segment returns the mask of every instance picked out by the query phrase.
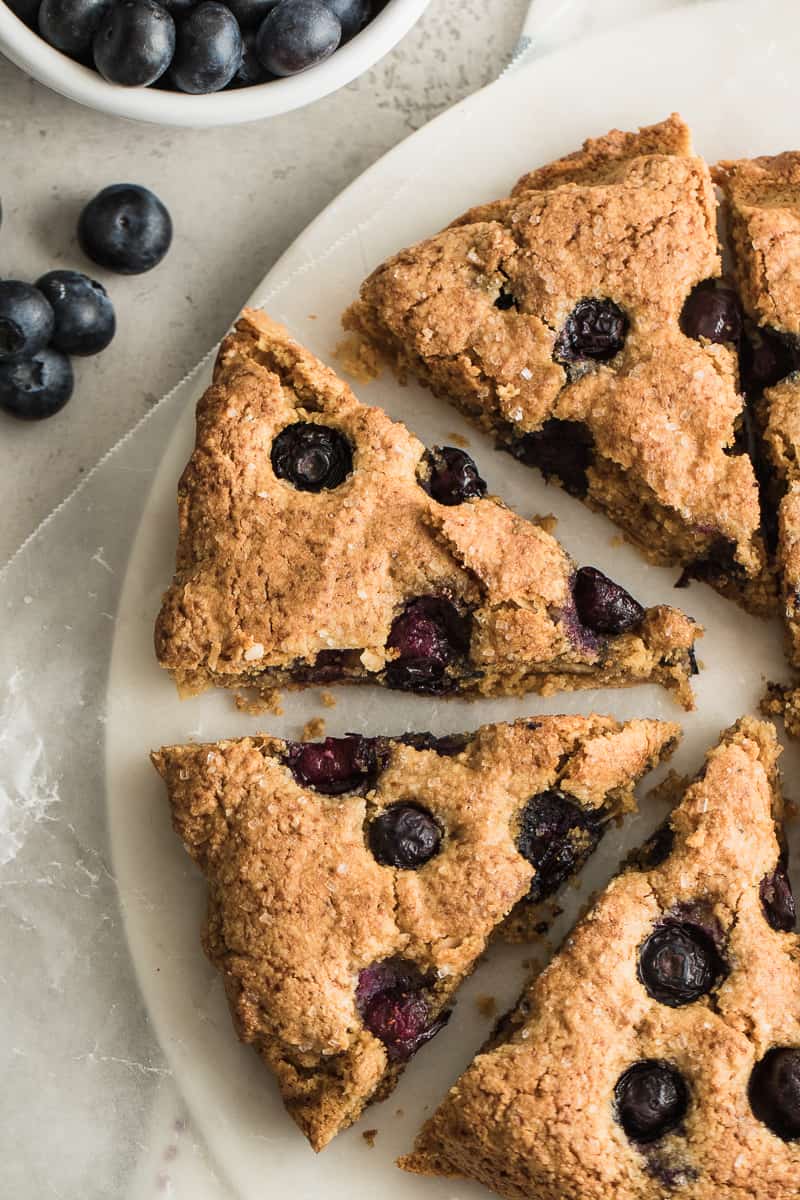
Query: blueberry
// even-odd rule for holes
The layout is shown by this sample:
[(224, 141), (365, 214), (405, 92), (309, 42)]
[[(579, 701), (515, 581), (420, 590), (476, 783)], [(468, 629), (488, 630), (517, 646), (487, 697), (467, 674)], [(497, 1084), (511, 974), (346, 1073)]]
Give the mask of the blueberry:
[(715, 280), (706, 280), (696, 286), (685, 301), (680, 320), (681, 329), (686, 336), (698, 340), (702, 338), (714, 343), (729, 343), (738, 344), (742, 330), (742, 316), (738, 296), (733, 289), (717, 284)]
[(53, 310), (47, 298), (36, 288), (26, 283), (14, 280), (1, 280), (0, 285), (0, 363), (13, 363), (32, 356), (49, 342), (52, 336), (55, 320)]
[(519, 853), (536, 869), (528, 894), (528, 900), (538, 902), (554, 894), (588, 859), (597, 847), (603, 832), (603, 823), (599, 813), (586, 812), (560, 792), (550, 790), (530, 798), (520, 814), (516, 843)]
[(240, 66), (243, 54), (243, 42), (241, 30), (229, 8), (216, 0), (204, 0), (177, 19), (176, 45), (169, 76), (175, 88), (188, 94), (209, 94), (223, 89), (232, 82)]
[(427, 994), (428, 980), (413, 963), (394, 958), (376, 963), (360, 972), (356, 992), (356, 1006), (367, 1029), (384, 1044), (389, 1058), (394, 1061), (406, 1061), (424, 1044), (443, 1028), (451, 1014), (445, 1012), (434, 1018)]
[(351, 735), (344, 738), (328, 738), (318, 743), (286, 743), (287, 762), (298, 783), (326, 795), (337, 795), (366, 788), (373, 782), (379, 766), (375, 743), (372, 739)]
[(45, 296), (52, 306), (55, 322), (51, 344), (63, 353), (75, 355), (93, 355), (105, 349), (113, 338), (115, 331), (115, 313), (104, 286), (79, 272), (70, 270), (56, 270), (43, 275), (35, 285)]
[(580, 622), (594, 632), (603, 635), (617, 635), (628, 631), (640, 624), (645, 615), (645, 609), (625, 590), (594, 567), (583, 567), (576, 574), (573, 584), (573, 595)]
[(474, 460), (462, 450), (446, 446), (434, 448), (427, 457), (426, 464), (430, 472), (425, 487), (434, 500), (446, 506), (455, 506), (471, 498), (485, 496), (487, 488), (485, 481), (481, 478)]
[(633, 1141), (644, 1144), (657, 1140), (678, 1126), (688, 1109), (689, 1099), (688, 1089), (680, 1072), (673, 1065), (655, 1060), (641, 1060), (626, 1070), (615, 1085), (614, 1096), (617, 1116), (626, 1135)]
[(70, 398), (74, 384), (73, 372), (69, 359), (58, 351), (48, 347), (40, 350), (30, 358), (18, 362), (0, 363), (0, 408), (21, 419), (36, 420), (51, 416), (60, 410)]
[(254, 86), (267, 82), (272, 78), (262, 65), (257, 55), (256, 42), (256, 35), (254, 31), (250, 30), (243, 33), (243, 49), (242, 58), (238, 69), (229, 87), (238, 88)]
[(32, 29), (36, 29), (38, 24), (38, 16), (41, 0), (6, 0), (10, 9), (21, 20)]
[(275, 76), (290, 76), (314, 66), (326, 59), (338, 48), (342, 37), (342, 27), (338, 18), (322, 0), (282, 0), (263, 21), (259, 29), (257, 44), (258, 55), (265, 68)]
[(315, 493), (336, 488), (346, 479), (353, 469), (352, 449), (346, 437), (338, 430), (326, 425), (298, 422), (284, 428), (273, 441), (271, 456), (273, 471), (278, 478), (287, 480), (299, 490)]
[(461, 753), (471, 741), (471, 734), (454, 734), (437, 737), (427, 731), (419, 733), (408, 733), (394, 739), (392, 739), (402, 744), (410, 746), (420, 751), (431, 750), (442, 757), (452, 757)]
[(269, 13), (276, 7), (280, 0), (229, 0), (228, 6), (243, 31), (250, 30), (255, 31)]
[(587, 472), (592, 460), (593, 450), (593, 439), (589, 430), (582, 422), (564, 421), (555, 418), (546, 420), (542, 427), (512, 441), (506, 448), (516, 459), (526, 465), (539, 468), (547, 481), (553, 478), (560, 482), (569, 494), (581, 498), (585, 497), (588, 489)]
[(97, 264), (120, 274), (139, 274), (154, 268), (166, 255), (172, 240), (172, 222), (167, 209), (154, 193), (145, 187), (133, 184), (116, 184), (103, 189), (82, 210), (78, 224), (78, 239), (85, 254)]
[(365, 26), (371, 15), (371, 0), (324, 0), (325, 4), (338, 19), (341, 25), (342, 42), (349, 40)]
[(95, 31), (111, 6), (112, 0), (42, 0), (38, 16), (38, 28), (44, 40), (64, 53), (73, 57), (88, 57)]
[(513, 294), (509, 289), (507, 285), (503, 284), (494, 302), (494, 307), (501, 311), (518, 310), (518, 304)]
[(640, 948), (638, 972), (640, 981), (652, 998), (669, 1007), (678, 1007), (694, 1002), (712, 990), (720, 976), (724, 974), (724, 968), (713, 941), (704, 930), (687, 923), (666, 923), (656, 928)]
[(755, 1067), (751, 1075), (749, 1086), (749, 1100), (753, 1112), (772, 1132), (785, 1141), (800, 1139), (800, 1048), (777, 1047), (770, 1050)]
[(791, 341), (770, 328), (748, 326), (741, 344), (739, 360), (742, 384), (746, 393), (751, 396), (756, 396), (766, 388), (772, 387), (796, 369), (798, 362), (798, 353)]
[(393, 622), (386, 647), (398, 651), (398, 657), (389, 663), (386, 670), (386, 682), (390, 688), (436, 694), (446, 691), (449, 685), (445, 675), (445, 667), (458, 656), (465, 654), (469, 646), (469, 625), (449, 600), (433, 596), (423, 596), (410, 601), (403, 612)]
[(651, 835), (638, 851), (631, 856), (631, 863), (639, 869), (645, 871), (654, 869), (664, 863), (673, 851), (675, 836), (671, 823), (668, 819)]
[[(319, 684), (334, 683), (344, 678), (351, 658), (359, 659), (359, 651), (335, 650), (325, 650), (318, 653), (313, 664), (302, 664), (292, 668), (292, 677), (298, 682)], [(362, 666), (358, 661), (358, 667)]]
[(790, 932), (796, 927), (796, 906), (788, 873), (786, 857), (782, 857), (773, 872), (764, 877), (760, 885), (760, 897), (767, 922), (775, 931)]
[(176, 33), (174, 20), (165, 7), (153, 0), (120, 0), (101, 21), (93, 40), (94, 63), (99, 73), (109, 82), (125, 86), (148, 86), (157, 80), (169, 66), (175, 50)]
[[(167, 9), (176, 21), (181, 17), (189, 13), (190, 10), (197, 6), (198, 0), (162, 0), (163, 7)], [(164, 78), (162, 76), (162, 84)]]
[(441, 846), (442, 833), (438, 823), (427, 810), (417, 804), (397, 803), (386, 809), (370, 822), (368, 833), (368, 839), (370, 850), (381, 865), (407, 870), (418, 869), (437, 854)]
[(628, 321), (624, 312), (611, 300), (591, 298), (579, 301), (568, 318), (555, 344), (554, 357), (559, 361), (567, 363), (588, 359), (596, 361), (607, 361), (614, 357), (623, 347), (628, 329)]

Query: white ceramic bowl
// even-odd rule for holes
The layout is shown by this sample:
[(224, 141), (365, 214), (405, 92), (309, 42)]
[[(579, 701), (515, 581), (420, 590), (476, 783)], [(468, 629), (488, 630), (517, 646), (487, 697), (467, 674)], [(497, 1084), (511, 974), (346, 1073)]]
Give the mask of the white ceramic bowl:
[(30, 29), (0, 0), (0, 51), (29, 75), (71, 100), (112, 115), (164, 125), (191, 127), (214, 127), (248, 122), (287, 112), (320, 99), (355, 79), (391, 50), (417, 21), (431, 0), (392, 0), (357, 36), (322, 63), (299, 75), (247, 88), (197, 96), (151, 88), (125, 88), (107, 83), (99, 74), (67, 58)]

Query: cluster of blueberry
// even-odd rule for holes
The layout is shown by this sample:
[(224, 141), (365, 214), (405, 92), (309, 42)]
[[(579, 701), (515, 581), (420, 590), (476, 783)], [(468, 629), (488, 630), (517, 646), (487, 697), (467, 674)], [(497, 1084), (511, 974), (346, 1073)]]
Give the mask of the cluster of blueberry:
[(228, 0), (224, 3), (214, 0), (72, 0), (6, 0), (13, 11), (59, 51), (94, 68), (109, 82), (128, 87), (153, 85), (192, 94), (207, 94), (229, 87), (249, 86), (296, 74), (321, 62), (362, 29), (384, 3), (379, 0)]
[[(105, 349), (114, 337), (116, 321), (113, 305), (103, 285), (76, 270), (56, 270), (46, 273), (33, 285), (15, 279), (0, 280), (0, 409), (27, 421), (49, 417), (64, 407), (74, 390), (74, 377), (70, 356), (91, 356)], [(78, 238), (83, 251), (96, 263), (119, 274), (139, 274), (152, 268), (165, 256), (171, 242), (172, 226), (168, 210), (150, 190), (136, 185), (119, 184), (105, 188), (83, 208), (78, 225)]]

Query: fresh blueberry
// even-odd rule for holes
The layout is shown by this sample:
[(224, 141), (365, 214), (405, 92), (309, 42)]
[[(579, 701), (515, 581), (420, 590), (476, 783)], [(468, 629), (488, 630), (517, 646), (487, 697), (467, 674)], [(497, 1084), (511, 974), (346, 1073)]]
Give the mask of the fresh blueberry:
[(693, 924), (664, 923), (656, 928), (643, 944), (639, 953), (639, 978), (651, 998), (669, 1007), (677, 1007), (691, 1003), (711, 991), (725, 970), (713, 941), (705, 931)]
[(39, 420), (53, 415), (67, 403), (73, 391), (74, 377), (69, 359), (57, 350), (48, 347), (38, 351), (30, 358), (18, 362), (0, 363), (0, 408), (16, 417), (27, 420)]
[(739, 360), (742, 384), (746, 393), (755, 398), (766, 388), (772, 387), (796, 369), (798, 364), (798, 352), (790, 340), (770, 328), (748, 325), (741, 343)]
[(607, 361), (614, 357), (623, 347), (628, 329), (628, 320), (624, 312), (611, 300), (592, 298), (579, 301), (568, 318), (555, 344), (554, 356), (558, 361), (569, 363), (582, 360)]
[(238, 88), (254, 86), (267, 82), (272, 78), (263, 66), (258, 57), (256, 45), (257, 37), (255, 31), (249, 30), (243, 33), (243, 50), (241, 63), (229, 87)]
[(78, 226), (78, 239), (85, 254), (97, 264), (120, 274), (139, 274), (154, 268), (166, 255), (172, 240), (172, 222), (167, 209), (155, 194), (147, 188), (132, 184), (115, 184), (102, 190), (81, 211)]
[(800, 1139), (800, 1048), (777, 1047), (770, 1050), (755, 1067), (752, 1073), (749, 1086), (749, 1098), (752, 1111), (772, 1132), (785, 1141)]
[(352, 735), (343, 738), (328, 738), (318, 743), (286, 743), (287, 762), (298, 783), (327, 795), (337, 795), (358, 790), (367, 786), (374, 780), (379, 765), (374, 740)]
[(581, 498), (585, 497), (588, 489), (587, 470), (591, 464), (593, 452), (593, 439), (589, 430), (582, 422), (548, 419), (539, 430), (533, 431), (511, 441), (506, 448), (520, 462), (539, 469), (548, 481), (552, 478), (558, 480), (569, 494)]
[(77, 58), (88, 58), (96, 29), (111, 7), (112, 0), (42, 0), (38, 16), (39, 31), (46, 42), (68, 55)]
[(603, 635), (617, 635), (628, 631), (640, 624), (645, 615), (645, 609), (625, 590), (594, 567), (583, 567), (576, 574), (573, 584), (573, 595), (580, 622), (594, 632)]
[(324, 0), (326, 5), (340, 21), (342, 42), (349, 40), (364, 27), (371, 15), (371, 0)]
[(170, 73), (171, 80), (178, 90), (191, 94), (209, 94), (223, 89), (233, 80), (240, 65), (243, 53), (243, 42), (240, 28), (229, 8), (215, 0), (204, 0), (177, 21), (176, 46)]
[(655, 1060), (641, 1060), (626, 1070), (615, 1086), (614, 1097), (617, 1116), (625, 1133), (632, 1141), (645, 1144), (655, 1141), (678, 1126), (686, 1113), (689, 1102), (689, 1093), (683, 1077), (673, 1065)]
[(322, 0), (282, 0), (265, 19), (259, 28), (257, 44), (258, 55), (265, 68), (273, 75), (283, 77), (293, 75), (316, 65), (329, 57), (339, 46), (342, 36), (342, 27), (338, 18)]
[(46, 297), (53, 309), (55, 321), (51, 344), (63, 353), (82, 356), (95, 354), (106, 348), (113, 338), (116, 324), (113, 306), (104, 287), (80, 272), (69, 270), (56, 270), (43, 275), (35, 285)]
[(14, 363), (30, 357), (45, 346), (51, 339), (55, 321), (53, 310), (48, 300), (36, 287), (17, 280), (1, 280), (0, 285), (0, 363)]
[(38, 24), (38, 14), (41, 0), (6, 0), (10, 9), (21, 20), (32, 29), (36, 29)]
[(446, 506), (455, 506), (471, 498), (484, 496), (487, 489), (485, 481), (481, 478), (474, 460), (462, 450), (452, 447), (435, 447), (427, 457), (427, 465), (430, 473), (425, 487), (434, 500)]
[(427, 810), (417, 804), (398, 803), (384, 810), (369, 824), (368, 839), (370, 850), (381, 865), (407, 870), (418, 869), (437, 854), (441, 846), (442, 833), (438, 823)]
[(120, 0), (101, 21), (93, 40), (94, 63), (98, 71), (107, 81), (124, 86), (149, 86), (164, 73), (172, 60), (176, 39), (175, 23), (168, 10), (155, 0)]
[(449, 689), (444, 668), (457, 657), (466, 653), (469, 646), (469, 625), (452, 603), (442, 597), (424, 596), (411, 601), (393, 623), (386, 647), (398, 651), (398, 657), (389, 663), (386, 670), (386, 682), (390, 688), (433, 694), (439, 694)]
[(229, 0), (228, 6), (243, 31), (251, 30), (255, 31), (260, 25), (268, 14), (276, 7), (280, 0)]
[(696, 340), (705, 339), (714, 343), (729, 343), (738, 344), (742, 330), (742, 316), (738, 296), (733, 289), (717, 284), (715, 280), (706, 280), (696, 286), (685, 301), (680, 320), (681, 329), (685, 335)]
[(427, 994), (428, 980), (415, 964), (394, 957), (377, 963), (360, 971), (356, 992), (356, 1006), (367, 1029), (384, 1044), (389, 1058), (394, 1061), (406, 1061), (425, 1043), (441, 1030), (449, 1018), (449, 1012), (442, 1013), (437, 1017), (433, 1016)]
[[(198, 0), (163, 0), (163, 5), (170, 13), (175, 21), (188, 14), (190, 10), (197, 6)], [(162, 84), (165, 79), (162, 75)]]
[(316, 493), (338, 487), (353, 470), (352, 448), (346, 437), (338, 430), (326, 425), (298, 422), (284, 428), (273, 441), (271, 456), (273, 471), (278, 478), (287, 480), (299, 490)]
[(604, 830), (603, 822), (599, 813), (586, 811), (558, 791), (550, 790), (530, 798), (520, 814), (517, 838), (517, 847), (520, 853), (536, 870), (527, 896), (531, 901), (538, 902), (554, 894), (588, 859), (597, 847)]
[(418, 733), (408, 733), (394, 739), (393, 740), (412, 747), (420, 751), (431, 750), (442, 757), (452, 757), (461, 753), (467, 746), (471, 740), (471, 734), (454, 734), (437, 737), (427, 731)]
[(773, 872), (765, 876), (760, 885), (760, 898), (768, 924), (776, 931), (789, 932), (795, 928), (796, 920), (796, 906), (788, 873), (786, 857), (782, 857)]

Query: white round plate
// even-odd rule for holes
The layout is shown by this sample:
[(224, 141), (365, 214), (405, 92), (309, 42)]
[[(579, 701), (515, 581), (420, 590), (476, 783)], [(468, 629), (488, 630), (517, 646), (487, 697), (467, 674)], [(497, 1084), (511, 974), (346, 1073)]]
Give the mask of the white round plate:
[[(555, 511), (559, 536), (580, 562), (597, 564), (625, 583), (644, 602), (677, 602), (705, 626), (695, 713), (683, 714), (656, 688), (503, 701), (441, 702), (368, 689), (338, 689), (336, 709), (324, 710), (316, 690), (287, 697), (284, 717), (250, 718), (235, 710), (228, 695), (212, 694), (179, 704), (169, 680), (152, 659), (151, 626), (174, 563), (176, 481), (193, 441), (193, 401), (208, 381), (207, 365), (185, 386), (185, 405), (147, 504), (125, 582), (111, 671), (108, 734), (109, 811), (115, 870), (124, 904), (130, 945), (152, 1020), (194, 1117), (222, 1173), (244, 1200), (288, 1194), (295, 1200), (405, 1200), (425, 1194), (435, 1200), (477, 1198), (481, 1188), (444, 1181), (422, 1182), (393, 1168), (393, 1158), (408, 1148), (422, 1120), (479, 1046), (490, 1025), (474, 1001), (483, 994), (510, 1003), (526, 978), (521, 963), (532, 951), (496, 948), (465, 988), (450, 1026), (410, 1064), (396, 1093), (316, 1158), (283, 1111), (273, 1081), (251, 1051), (236, 1044), (220, 985), (197, 944), (204, 911), (204, 884), (170, 829), (163, 787), (146, 759), (150, 747), (191, 738), (207, 740), (262, 730), (295, 736), (308, 716), (324, 714), (328, 733), (467, 730), (487, 721), (548, 711), (607, 711), (621, 718), (647, 714), (682, 720), (687, 733), (674, 765), (693, 771), (721, 728), (756, 706), (765, 679), (785, 676), (779, 625), (750, 618), (700, 585), (674, 593), (675, 572), (648, 567), (632, 549), (614, 544), (613, 526), (494, 449), (450, 408), (415, 386), (400, 389), (388, 374), (357, 391), (408, 423), (428, 445), (466, 437), (491, 488), (524, 514)], [(655, 121), (678, 108), (694, 127), (697, 149), (711, 159), (773, 152), (799, 144), (797, 64), (800, 59), (800, 25), (790, 0), (785, 3), (692, 7), (549, 57), (461, 104), (395, 150), (334, 202), (280, 261), (254, 297), (328, 362), (340, 337), (339, 318), (365, 274), (387, 254), (438, 228), (468, 206), (504, 194), (523, 171), (577, 147), (585, 136)], [(624, 847), (640, 842), (661, 815), (654, 804), (643, 804), (644, 813), (609, 835), (577, 892), (567, 894), (562, 927), (574, 919), (582, 898), (611, 875)], [(799, 757), (789, 749), (784, 770), (790, 781)], [(366, 1128), (380, 1131), (373, 1149), (361, 1135)]]

